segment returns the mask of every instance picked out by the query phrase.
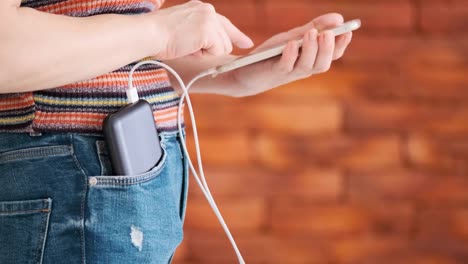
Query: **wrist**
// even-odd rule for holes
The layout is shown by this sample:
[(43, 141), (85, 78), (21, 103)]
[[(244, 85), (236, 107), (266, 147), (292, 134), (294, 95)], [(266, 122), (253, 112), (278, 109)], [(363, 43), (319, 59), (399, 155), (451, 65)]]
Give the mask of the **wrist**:
[(162, 24), (158, 22), (157, 16), (156, 16), (154, 11), (150, 13), (141, 15), (141, 26), (145, 29), (144, 34), (146, 37), (145, 43), (147, 44), (145, 47), (148, 52), (149, 56), (153, 56), (158, 58), (158, 54), (162, 53), (166, 50), (167, 34), (166, 30), (161, 26)]

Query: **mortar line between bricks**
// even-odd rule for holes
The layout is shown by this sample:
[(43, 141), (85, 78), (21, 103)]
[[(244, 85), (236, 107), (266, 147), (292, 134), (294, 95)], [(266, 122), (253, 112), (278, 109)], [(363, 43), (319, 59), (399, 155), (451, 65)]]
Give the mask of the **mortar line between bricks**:
[(351, 181), (350, 170), (346, 168), (342, 169), (341, 168), (340, 172), (342, 176), (343, 183), (343, 190), (338, 200), (340, 204), (346, 204), (347, 201), (348, 203), (351, 198), (350, 199), (350, 195), (351, 189), (350, 191), (351, 186), (350, 181)]
[(412, 168), (411, 163), (409, 151), (409, 144), (410, 132), (403, 132), (400, 136), (400, 142), (401, 140), (400, 149), (400, 153), (402, 165), (403, 167), (408, 169)]
[(412, 6), (413, 7), (412, 10), (414, 21), (413, 29), (417, 35), (422, 35), (422, 16), (421, 11), (422, 13), (421, 6), (422, 8), (421, 1), (422, 0), (411, 0)]
[(422, 210), (423, 210), (421, 205), (416, 202), (415, 203), (413, 206), (414, 213), (410, 227), (408, 237), (409, 241), (415, 241), (417, 238), (417, 236), (420, 231), (418, 224), (419, 224)]
[(264, 31), (268, 28), (266, 28), (265, 19), (259, 19), (261, 18), (265, 18), (266, 16), (266, 5), (265, 0), (254, 0), (255, 8), (255, 27), (260, 30)]

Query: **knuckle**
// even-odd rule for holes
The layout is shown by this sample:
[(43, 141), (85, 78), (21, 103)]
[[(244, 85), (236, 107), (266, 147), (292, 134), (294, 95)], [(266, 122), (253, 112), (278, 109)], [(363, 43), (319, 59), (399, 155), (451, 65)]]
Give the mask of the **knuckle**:
[(297, 72), (301, 75), (305, 75), (310, 74), (308, 73), (312, 70), (310, 68), (305, 65), (301, 64), (299, 66), (298, 64), (296, 71), (297, 69)]
[(189, 1), (185, 3), (186, 6), (191, 7), (197, 7), (201, 5), (202, 3), (201, 1), (195, 0), (191, 0), (193, 1)]
[(325, 72), (325, 68), (321, 67), (315, 70), (317, 71), (315, 72), (320, 73), (324, 73)]
[(212, 4), (206, 3), (201, 3), (200, 7), (202, 11), (206, 12), (207, 13), (214, 13), (216, 12), (214, 6)]
[(332, 32), (328, 31), (324, 33), (322, 41), (322, 48), (328, 51), (331, 50), (333, 50), (335, 37), (334, 36)]
[(305, 79), (310, 77), (312, 75), (310, 74), (297, 74), (295, 78), (295, 80)]
[(292, 72), (292, 67), (289, 66), (289, 65), (282, 63), (284, 64), (279, 64), (278, 67), (278, 71), (283, 74), (288, 74)]

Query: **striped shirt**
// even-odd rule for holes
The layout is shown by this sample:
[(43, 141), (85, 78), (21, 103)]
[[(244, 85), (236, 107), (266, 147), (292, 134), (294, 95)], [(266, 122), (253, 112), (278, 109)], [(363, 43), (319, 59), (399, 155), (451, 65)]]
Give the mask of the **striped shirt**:
[[(108, 114), (117, 110), (128, 103), (125, 92), (130, 70), (134, 64), (130, 64), (117, 70), (92, 79), (70, 84), (52, 89), (22, 93), (0, 94), (0, 132), (55, 132), (102, 133), (102, 122)], [(175, 131), (177, 127), (177, 110), (179, 99), (178, 95), (171, 86), (166, 70), (153, 65), (144, 65), (134, 72), (134, 83), (138, 88), (140, 98), (147, 100), (152, 105), (154, 118), (159, 131)], [(80, 17), (109, 13), (122, 14), (136, 14), (148, 12), (159, 8), (165, 0), (22, 0), (21, 6), (30, 7), (45, 12)]]

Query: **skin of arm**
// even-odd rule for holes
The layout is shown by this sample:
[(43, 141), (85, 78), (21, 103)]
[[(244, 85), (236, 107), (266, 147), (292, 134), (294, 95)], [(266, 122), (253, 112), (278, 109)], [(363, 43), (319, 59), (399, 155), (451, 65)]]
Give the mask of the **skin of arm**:
[(119, 68), (133, 61), (155, 54), (157, 50), (163, 47), (156, 47), (155, 37), (148, 32), (154, 32), (154, 26), (150, 23), (145, 15), (131, 16), (108, 14), (82, 18), (71, 17), (40, 12), (30, 8), (19, 7), (21, 0), (1, 0), (0, 5), (0, 75), (0, 93), (25, 92), (50, 88), (92, 78), (109, 72)]

